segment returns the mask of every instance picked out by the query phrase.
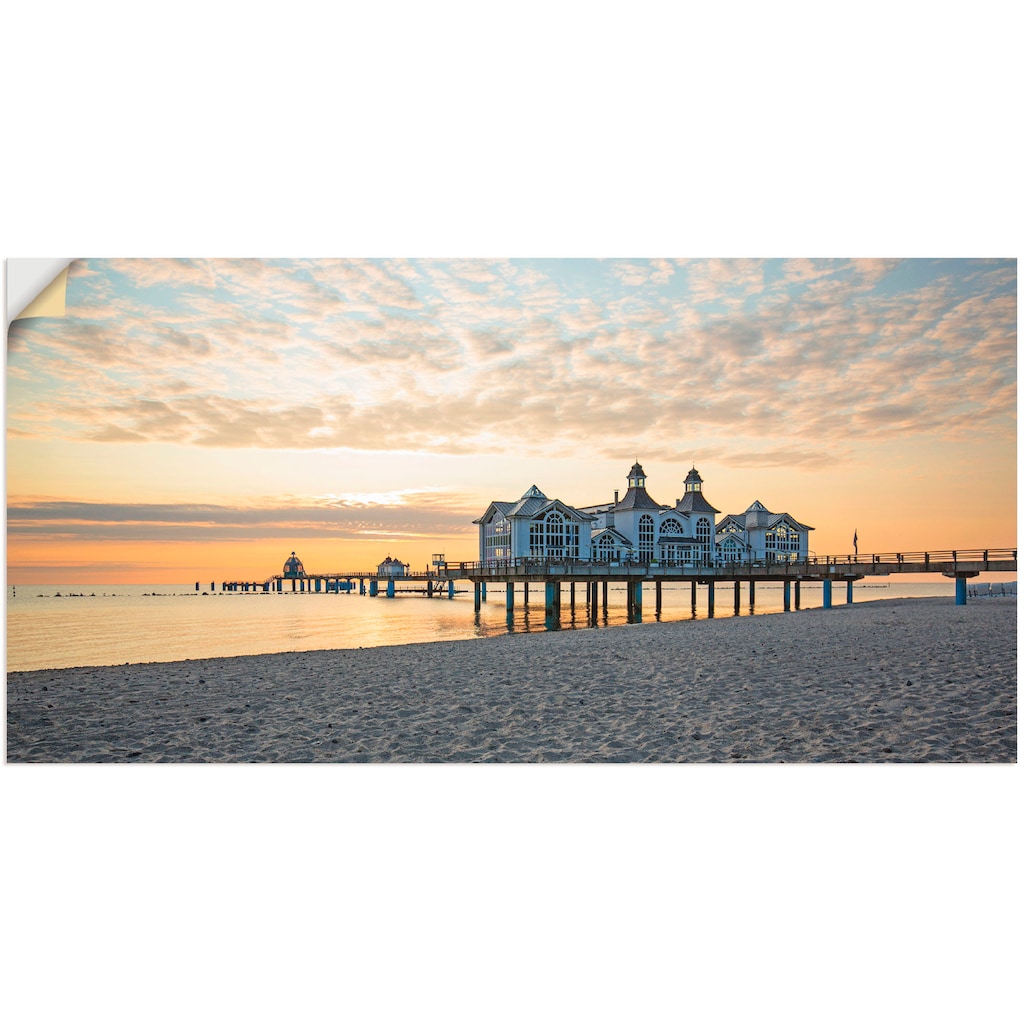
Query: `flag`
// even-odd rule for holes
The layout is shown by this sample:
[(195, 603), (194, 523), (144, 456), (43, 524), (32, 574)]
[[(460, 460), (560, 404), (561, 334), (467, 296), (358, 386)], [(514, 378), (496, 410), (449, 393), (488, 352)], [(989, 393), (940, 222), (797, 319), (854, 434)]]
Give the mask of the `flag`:
[(858, 538), (856, 528), (853, 538), (853, 544), (855, 555), (858, 553)]

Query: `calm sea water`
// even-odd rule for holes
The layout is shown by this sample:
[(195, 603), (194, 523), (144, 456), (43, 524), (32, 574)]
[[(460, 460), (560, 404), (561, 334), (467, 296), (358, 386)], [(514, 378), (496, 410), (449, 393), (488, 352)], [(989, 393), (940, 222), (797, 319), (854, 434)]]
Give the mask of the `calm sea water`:
[[(195, 593), (194, 585), (74, 585), (67, 587), (25, 584), (7, 588), (7, 670), (12, 671), (94, 665), (154, 662), (297, 651), (366, 647), (486, 637), (509, 632), (543, 631), (556, 625), (545, 620), (543, 584), (531, 586), (529, 606), (524, 607), (521, 587), (516, 588), (514, 612), (506, 614), (504, 585), (492, 585), (481, 611), (475, 614), (471, 589), (450, 599), (407, 595), (392, 599), (346, 594)], [(654, 585), (644, 586), (642, 622), (675, 621), (707, 617), (707, 588), (699, 587), (697, 607), (692, 608), (690, 584), (664, 585), (661, 616), (656, 616)], [(953, 581), (889, 583), (875, 580), (855, 583), (854, 601), (904, 597), (953, 596)], [(750, 610), (746, 583), (741, 587), (741, 615), (782, 613), (782, 584), (757, 584), (755, 608)], [(571, 606), (567, 585), (563, 590), (561, 615), (556, 628), (589, 628), (584, 586), (578, 585), (575, 611)], [(598, 609), (597, 628), (627, 627), (625, 587), (612, 584), (607, 614)], [(733, 584), (721, 584), (715, 591), (715, 617), (734, 615)], [(801, 610), (822, 607), (822, 585), (805, 583), (801, 587)], [(845, 586), (833, 588), (833, 604), (846, 602)]]

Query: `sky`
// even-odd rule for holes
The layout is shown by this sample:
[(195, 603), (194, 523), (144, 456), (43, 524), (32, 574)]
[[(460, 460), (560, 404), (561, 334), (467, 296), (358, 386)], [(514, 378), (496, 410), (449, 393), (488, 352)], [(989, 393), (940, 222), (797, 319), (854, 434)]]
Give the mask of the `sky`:
[(819, 555), (848, 553), (856, 529), (861, 553), (1016, 546), (1016, 260), (999, 259), (522, 259), (80, 259), (69, 266), (65, 316), (18, 319), (9, 330), (7, 364), (8, 582), (153, 582), (267, 578), (294, 549), (310, 572), (366, 569), (391, 554), (419, 570), (441, 551), (452, 561), (476, 558), (476, 518), (493, 499), (513, 500), (534, 484), (571, 505), (610, 501), (638, 458), (653, 497), (666, 505), (680, 498), (691, 465), (703, 476), (705, 496), (724, 514), (740, 512), (756, 499), (813, 527), (809, 547)]

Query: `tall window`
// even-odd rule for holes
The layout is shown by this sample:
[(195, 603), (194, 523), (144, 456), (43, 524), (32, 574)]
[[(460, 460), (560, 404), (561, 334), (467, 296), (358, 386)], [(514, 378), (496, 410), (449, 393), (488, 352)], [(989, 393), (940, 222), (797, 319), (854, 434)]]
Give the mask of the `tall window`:
[(546, 556), (560, 558), (565, 556), (565, 524), (562, 516), (556, 512), (550, 512), (545, 520), (545, 530)]
[(650, 559), (653, 557), (654, 549), (654, 522), (652, 517), (648, 515), (643, 515), (639, 521), (638, 538), (639, 553), (641, 560)]
[(709, 520), (702, 517), (697, 522), (695, 531), (695, 535), (700, 546), (701, 556), (702, 560), (706, 561), (710, 561), (711, 557), (711, 528)]
[(530, 553), (531, 557), (541, 557), (544, 553), (544, 523), (535, 521), (530, 523)]

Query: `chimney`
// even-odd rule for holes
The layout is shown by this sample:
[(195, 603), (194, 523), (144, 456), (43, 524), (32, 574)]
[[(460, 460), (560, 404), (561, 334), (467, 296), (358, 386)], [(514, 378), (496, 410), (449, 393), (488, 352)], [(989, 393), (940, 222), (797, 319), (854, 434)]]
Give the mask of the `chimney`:
[(614, 503), (617, 505), (619, 502), (619, 491), (615, 489), (614, 494)]

